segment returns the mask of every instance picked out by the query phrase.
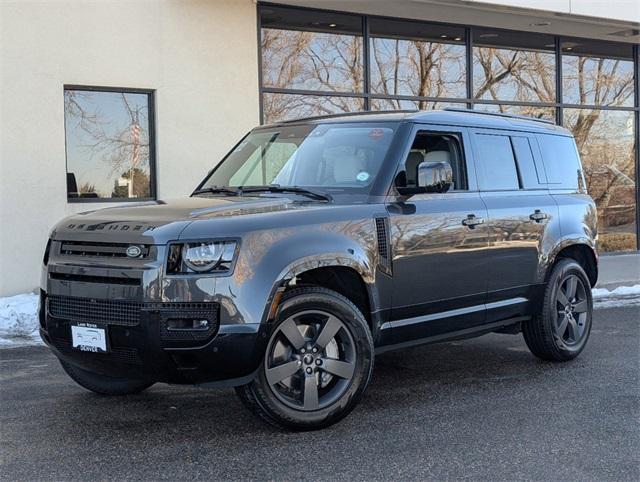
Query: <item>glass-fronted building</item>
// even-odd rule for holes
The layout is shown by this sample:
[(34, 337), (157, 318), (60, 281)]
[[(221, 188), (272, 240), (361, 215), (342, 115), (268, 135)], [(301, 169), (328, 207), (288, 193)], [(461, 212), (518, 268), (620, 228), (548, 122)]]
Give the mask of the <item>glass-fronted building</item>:
[(301, 117), (363, 110), (440, 109), (446, 107), (463, 107), (489, 111), (513, 113), (553, 120), (573, 132), (582, 157), (588, 190), (598, 205), (601, 251), (638, 250), (638, 197), (637, 176), (638, 154), (638, 48), (631, 44), (473, 26), (450, 24), (268, 5), (259, 7), (261, 120), (266, 123)]
[(636, 0), (543, 1), (507, 0), (278, 0), (267, 3), (256, 0), (129, 0), (125, 2), (93, 2), (66, 0), (61, 2), (8, 0), (0, 2), (0, 82), (0, 223), (0, 297), (30, 291), (38, 287), (43, 250), (52, 227), (64, 216), (105, 207), (186, 196), (249, 129), (259, 124), (300, 117), (364, 110), (431, 109), (459, 107), (544, 117), (567, 127), (574, 133), (582, 156), (589, 191), (598, 204), (601, 252), (638, 251), (638, 185), (640, 1)]

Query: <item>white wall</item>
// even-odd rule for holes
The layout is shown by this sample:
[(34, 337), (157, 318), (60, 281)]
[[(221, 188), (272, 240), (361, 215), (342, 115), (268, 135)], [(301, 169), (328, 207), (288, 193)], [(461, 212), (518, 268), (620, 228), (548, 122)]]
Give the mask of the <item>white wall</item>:
[(471, 2), (496, 4), (506, 6), (531, 9), (544, 10), (575, 15), (579, 15), (595, 17), (603, 19), (613, 19), (634, 22), (640, 22), (640, 2), (636, 0), (524, 0), (466, 0)]
[(0, 296), (32, 290), (38, 286), (40, 263), (48, 232), (57, 221), (68, 214), (105, 206), (101, 204), (68, 204), (66, 200), (66, 181), (64, 135), (63, 85), (70, 84), (144, 88), (156, 89), (156, 122), (158, 196), (167, 198), (186, 195), (243, 133), (258, 123), (258, 95), (256, 7), (252, 0), (54, 1), (0, 0)]

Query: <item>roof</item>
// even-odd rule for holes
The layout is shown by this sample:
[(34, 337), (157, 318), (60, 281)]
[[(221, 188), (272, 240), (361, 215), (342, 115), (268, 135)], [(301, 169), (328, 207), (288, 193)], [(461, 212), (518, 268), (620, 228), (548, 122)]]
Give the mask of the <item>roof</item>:
[(532, 132), (542, 132), (560, 135), (571, 135), (570, 131), (547, 120), (511, 114), (497, 113), (457, 108), (450, 108), (442, 110), (384, 111), (368, 111), (345, 113), (298, 119), (276, 123), (266, 127), (280, 126), (302, 123), (382, 122), (394, 122), (407, 121), (431, 124), (454, 125), (460, 126), (512, 130), (518, 130)]

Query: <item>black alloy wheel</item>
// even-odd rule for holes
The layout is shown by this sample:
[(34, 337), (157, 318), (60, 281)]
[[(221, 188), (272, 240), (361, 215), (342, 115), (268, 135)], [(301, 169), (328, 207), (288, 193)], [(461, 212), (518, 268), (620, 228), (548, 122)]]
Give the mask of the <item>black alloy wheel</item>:
[(373, 368), (374, 352), (373, 341), (366, 319), (354, 304), (342, 295), (328, 289), (315, 286), (307, 286), (294, 289), (283, 296), (266, 348), (262, 366), (254, 380), (248, 384), (235, 389), (244, 404), (261, 418), (278, 427), (295, 430), (313, 430), (326, 427), (341, 420), (354, 408), (369, 382)]
[(586, 345), (591, 331), (593, 303), (590, 282), (585, 272), (577, 261), (569, 258), (561, 258), (554, 264), (545, 287), (544, 296), (539, 312), (530, 320), (523, 322), (522, 330), (525, 341), (531, 352), (536, 356), (545, 360), (556, 361), (566, 361), (574, 358), (579, 355)]

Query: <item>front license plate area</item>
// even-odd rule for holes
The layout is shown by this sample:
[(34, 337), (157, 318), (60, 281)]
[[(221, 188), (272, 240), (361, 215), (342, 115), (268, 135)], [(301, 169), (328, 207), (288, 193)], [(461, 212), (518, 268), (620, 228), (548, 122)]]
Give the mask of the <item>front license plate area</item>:
[(109, 352), (107, 340), (106, 325), (93, 323), (84, 322), (82, 323), (75, 323), (71, 325), (72, 347), (77, 350), (86, 352), (105, 353)]

